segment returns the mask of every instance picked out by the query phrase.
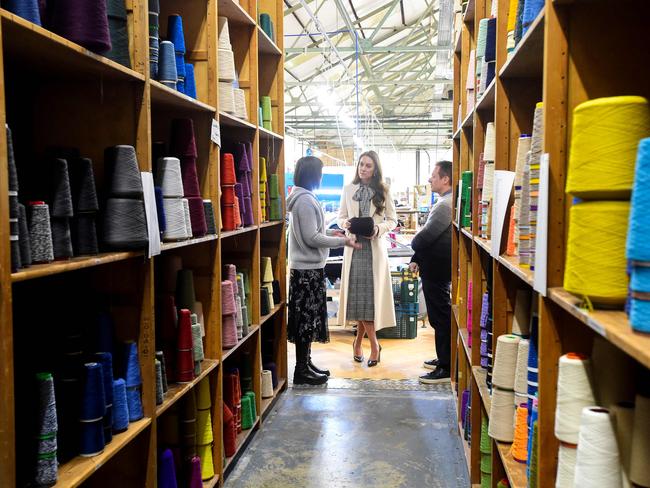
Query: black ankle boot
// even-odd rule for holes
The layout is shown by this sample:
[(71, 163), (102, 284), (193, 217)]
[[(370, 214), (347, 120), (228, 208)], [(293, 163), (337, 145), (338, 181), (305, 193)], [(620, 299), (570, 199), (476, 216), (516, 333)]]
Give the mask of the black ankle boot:
[(296, 363), (293, 381), (294, 385), (321, 385), (327, 382), (328, 377), (325, 375), (319, 374), (313, 371), (309, 368), (308, 351), (309, 347), (309, 343), (296, 342)]
[(308, 365), (311, 370), (316, 373), (327, 376), (328, 378), (330, 375), (330, 371), (326, 369), (322, 369), (314, 365), (311, 358), (311, 343), (309, 343), (308, 350)]

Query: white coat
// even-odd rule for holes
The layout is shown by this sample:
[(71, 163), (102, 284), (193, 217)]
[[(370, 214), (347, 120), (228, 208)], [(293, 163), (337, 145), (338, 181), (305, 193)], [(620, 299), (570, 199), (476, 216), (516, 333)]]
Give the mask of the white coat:
[[(384, 213), (378, 214), (374, 205), (371, 200), (370, 207), (370, 214), (379, 230), (377, 236), (371, 240), (371, 244), (373, 260), (372, 266), (373, 270), (374, 290), (375, 329), (378, 330), (396, 325), (389, 261), (385, 234), (393, 230), (397, 225), (397, 218), (391, 192), (387, 190)], [(352, 183), (345, 186), (342, 193), (337, 224), (343, 229), (346, 221), (350, 218), (359, 216), (359, 202), (354, 200), (353, 197), (360, 185)], [(338, 325), (346, 325), (348, 285), (353, 248), (346, 246), (344, 250), (344, 257), (342, 270), (338, 318)]]

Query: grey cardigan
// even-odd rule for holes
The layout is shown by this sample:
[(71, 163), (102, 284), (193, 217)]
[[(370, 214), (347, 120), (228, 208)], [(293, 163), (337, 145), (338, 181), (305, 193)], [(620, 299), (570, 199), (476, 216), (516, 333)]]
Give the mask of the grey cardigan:
[(329, 253), (329, 248), (341, 247), (345, 245), (345, 238), (337, 237), (331, 237), (326, 234), (324, 214), (322, 209), (314, 194), (305, 188), (295, 186), (287, 199), (287, 208), (289, 212), (289, 269), (319, 269), (324, 267)]

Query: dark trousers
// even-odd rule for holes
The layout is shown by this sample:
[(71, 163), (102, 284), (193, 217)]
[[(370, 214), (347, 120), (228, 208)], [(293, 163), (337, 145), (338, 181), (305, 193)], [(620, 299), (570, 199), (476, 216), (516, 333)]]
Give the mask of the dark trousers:
[(444, 368), (449, 369), (450, 365), (451, 341), (451, 313), (450, 282), (442, 281), (436, 281), (422, 278), (423, 293), (425, 298), (426, 306), (430, 324), (435, 331), (435, 342), (439, 366)]

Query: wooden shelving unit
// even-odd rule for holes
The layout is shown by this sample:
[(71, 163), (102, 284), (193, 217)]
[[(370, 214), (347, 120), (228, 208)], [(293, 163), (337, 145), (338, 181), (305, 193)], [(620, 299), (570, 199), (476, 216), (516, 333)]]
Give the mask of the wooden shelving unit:
[[(0, 8), (0, 125), (7, 123), (12, 128), (19, 174), (24, 161), (41, 159), (49, 146), (78, 147), (84, 156), (92, 158), (100, 195), (103, 189), (103, 150), (114, 144), (134, 145), (141, 171), (153, 171), (152, 142), (167, 139), (172, 118), (193, 118), (198, 152), (197, 166), (202, 197), (213, 201), (216, 222), (220, 216), (219, 169), (221, 149), (209, 139), (212, 121), (219, 123), (222, 147), (235, 142), (253, 143), (253, 225), (230, 232), (163, 244), (161, 255), (148, 259), (143, 251), (115, 251), (28, 267), (11, 274), (8, 240), (9, 230), (7, 143), (4, 130), (0, 132), (0, 231), (5, 245), (0, 246), (0, 382), (4, 390), (0, 400), (0, 486), (24, 486), (31, 463), (17, 439), (31, 437), (20, 410), (25, 401), (23, 384), (28, 384), (36, 368), (48, 366), (45, 358), (26, 368), (26, 357), (46, 347), (49, 334), (36, 333), (24, 337), (34, 311), (24, 308), (25, 301), (35, 293), (62, 295), (61, 309), (84, 312), (82, 298), (75, 297), (75, 290), (90, 290), (90, 295), (116, 297), (115, 304), (127, 310), (121, 335), (137, 341), (141, 365), (144, 418), (129, 425), (129, 430), (114, 436), (101, 455), (89, 458), (77, 457), (60, 465), (57, 486), (72, 487), (114, 482), (150, 488), (157, 486), (158, 421), (200, 381), (209, 379), (212, 396), (215, 477), (203, 483), (205, 488), (223, 485), (225, 468), (231, 467), (282, 392), (287, 388), (285, 297), (265, 318), (260, 316), (260, 257), (272, 255), (275, 275), (285, 290), (285, 221), (261, 222), (258, 157), (268, 157), (271, 172), (279, 175), (280, 191), (284, 205), (284, 152), (283, 3), (279, 0), (189, 0), (160, 0), (160, 37), (166, 37), (167, 16), (178, 12), (183, 18), (186, 42), (186, 61), (195, 65), (197, 100), (160, 84), (150, 77), (148, 0), (127, 1), (131, 69), (121, 65), (12, 14)], [(196, 296), (204, 304), (205, 356), (200, 375), (188, 384), (171, 384), (162, 404), (155, 405), (156, 300), (161, 290), (159, 267), (168, 259), (179, 257), (194, 272)], [(223, 371), (242, 359), (242, 350), (250, 354), (259, 416), (253, 428), (239, 436), (237, 456), (223, 462), (222, 441)], [(250, 272), (252, 305), (249, 311), (254, 326), (233, 350), (221, 349), (221, 279), (223, 264), (232, 263)], [(217, 17), (228, 18), (240, 85), (245, 91), (249, 117), (246, 121), (220, 111), (217, 93)], [(270, 354), (278, 369), (279, 384), (272, 399), (261, 400), (262, 334), (275, 334)], [(257, 110), (261, 94), (272, 98), (273, 130), (264, 129)], [(277, 39), (271, 41), (256, 22), (262, 12), (271, 14)]]
[[(564, 194), (570, 144), (572, 111), (577, 105), (591, 98), (631, 94), (650, 97), (650, 87), (633, 75), (634, 60), (649, 58), (641, 46), (624, 41), (624, 32), (644, 32), (642, 20), (650, 11), (650, 5), (634, 0), (626, 4), (626, 10), (612, 10), (615, 1), (549, 0), (510, 55), (506, 51), (508, 0), (477, 0), (469, 3), (462, 22), (458, 22), (454, 58), (453, 160), (454, 164), (454, 203), (457, 198), (457, 184), (463, 171), (472, 171), (476, 179), (483, 150), (486, 124), (494, 121), (496, 134), (495, 169), (515, 171), (517, 142), (521, 134), (531, 134), (535, 103), (544, 102), (544, 134), (543, 151), (549, 155), (550, 173), (546, 294), (533, 294), (539, 313), (538, 331), (539, 382), (538, 459), (537, 486), (554, 486), (557, 467), (558, 442), (554, 435), (558, 363), (560, 355), (573, 351), (590, 354), (594, 339), (600, 336), (645, 368), (650, 368), (650, 338), (631, 329), (627, 316), (622, 310), (589, 310), (581, 299), (563, 289), (563, 282), (568, 210), (572, 199)], [(452, 338), (452, 379), (458, 403), (462, 389), (469, 389), (472, 397), (472, 439), (480, 432), (481, 418), (490, 415), (491, 400), (486, 371), (480, 365), (480, 315), (482, 296), (488, 287), (491, 291), (494, 355), (498, 336), (512, 332), (516, 290), (534, 290), (534, 272), (529, 268), (520, 266), (518, 256), (492, 256), (492, 241), (478, 236), (478, 195), (472, 192), (472, 230), (452, 227)], [(472, 110), (467, 110), (465, 86), (470, 52), (475, 49), (480, 20), (489, 16), (494, 2), (497, 10), (496, 78)], [(509, 443), (493, 442), (492, 488), (505, 476), (512, 487), (527, 487), (526, 466), (512, 459)], [(473, 445), (466, 449), (472, 485), (480, 482), (480, 451)], [(472, 281), (472, 344), (467, 337), (468, 281)], [(591, 54), (605, 49), (611, 54), (594, 64)], [(506, 224), (501, 239), (501, 251), (505, 250), (508, 229)], [(603, 28), (614, 25), (614, 30), (603, 35)]]

